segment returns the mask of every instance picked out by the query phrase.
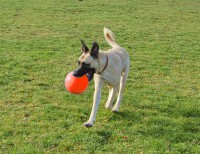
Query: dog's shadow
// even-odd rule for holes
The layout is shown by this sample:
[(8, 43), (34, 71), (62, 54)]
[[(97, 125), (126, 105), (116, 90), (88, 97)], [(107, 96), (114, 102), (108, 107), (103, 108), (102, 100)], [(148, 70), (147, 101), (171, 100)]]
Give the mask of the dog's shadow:
[(133, 111), (127, 110), (122, 110), (124, 111), (116, 112), (113, 113), (109, 116), (108, 121), (112, 122), (117, 121), (125, 121), (123, 120), (127, 121), (130, 125), (131, 124), (135, 123), (139, 121), (143, 118), (143, 116)]

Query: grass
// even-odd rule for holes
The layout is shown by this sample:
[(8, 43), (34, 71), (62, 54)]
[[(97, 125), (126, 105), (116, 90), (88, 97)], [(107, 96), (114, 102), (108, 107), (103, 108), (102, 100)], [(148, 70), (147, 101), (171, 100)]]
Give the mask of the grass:
[[(160, 0), (146, 1), (130, 0), (101, 0), (97, 1), (89, 0), (71, 0), (53, 1), (49, 0), (41, 1), (37, 0), (27, 1), (23, 0), (15, 1), (0, 0), (0, 101), (0, 153), (171, 153), (192, 153), (196, 154), (200, 152), (200, 42), (200, 25), (200, 0), (194, 0)], [(80, 54), (80, 39), (84, 40), (90, 47), (93, 41), (97, 41), (102, 49), (110, 49), (103, 36), (103, 26), (109, 27), (115, 33), (117, 42), (128, 50), (131, 61), (131, 69), (121, 108), (121, 113), (115, 114), (103, 108), (106, 101), (108, 89), (104, 87), (102, 95), (102, 99), (94, 126), (88, 130), (81, 124), (88, 119), (91, 110), (94, 87), (93, 81), (86, 92), (81, 95), (73, 95), (66, 92), (63, 82), (67, 73), (76, 68), (76, 60)]]

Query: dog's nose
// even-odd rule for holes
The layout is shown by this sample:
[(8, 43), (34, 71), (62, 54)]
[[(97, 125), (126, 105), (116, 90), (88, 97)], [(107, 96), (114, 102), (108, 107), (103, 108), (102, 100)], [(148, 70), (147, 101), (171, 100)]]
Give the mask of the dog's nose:
[(78, 75), (77, 71), (74, 71), (73, 74), (73, 76), (78, 77)]

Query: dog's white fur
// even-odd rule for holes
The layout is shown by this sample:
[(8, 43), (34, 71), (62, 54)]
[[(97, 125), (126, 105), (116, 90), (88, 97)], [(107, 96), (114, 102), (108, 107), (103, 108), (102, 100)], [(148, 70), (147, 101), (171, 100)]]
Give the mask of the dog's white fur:
[[(89, 127), (93, 125), (97, 112), (99, 104), (100, 104), (102, 87), (104, 83), (109, 84), (110, 88), (108, 99), (105, 105), (106, 109), (111, 108), (113, 112), (118, 112), (120, 107), (122, 98), (122, 94), (124, 90), (125, 85), (128, 75), (130, 66), (130, 62), (128, 54), (125, 49), (121, 47), (115, 42), (114, 35), (110, 29), (104, 28), (104, 34), (106, 41), (113, 47), (107, 51), (102, 51), (100, 50), (98, 54), (98, 62), (92, 58), (89, 54), (84, 56), (84, 61), (88, 62), (96, 69), (96, 73), (94, 74), (95, 90), (93, 100), (93, 105), (90, 117), (88, 121), (85, 124), (86, 127)], [(98, 74), (98, 72), (101, 72), (105, 66), (106, 62), (106, 54), (108, 57), (108, 64), (106, 68), (102, 73)], [(116, 96), (118, 92), (118, 95), (116, 103), (113, 108), (112, 108), (115, 97), (117, 97)]]

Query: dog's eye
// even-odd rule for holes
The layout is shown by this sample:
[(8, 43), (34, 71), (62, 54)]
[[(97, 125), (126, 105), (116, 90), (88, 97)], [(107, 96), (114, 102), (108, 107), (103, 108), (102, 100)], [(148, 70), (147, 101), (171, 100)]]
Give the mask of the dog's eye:
[(82, 62), (78, 61), (78, 65), (82, 64), (80, 63)]

